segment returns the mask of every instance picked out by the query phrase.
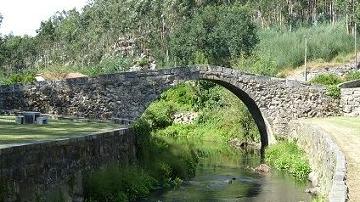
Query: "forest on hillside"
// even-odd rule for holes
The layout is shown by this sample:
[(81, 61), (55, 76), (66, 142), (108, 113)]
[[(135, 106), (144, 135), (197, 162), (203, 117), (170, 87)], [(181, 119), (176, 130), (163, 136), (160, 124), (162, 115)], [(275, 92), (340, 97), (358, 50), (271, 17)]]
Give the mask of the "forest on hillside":
[[(328, 61), (339, 55), (350, 53), (353, 49), (355, 24), (360, 18), (360, 7), (357, 0), (261, 0), (257, 1), (243, 0), (92, 0), (80, 12), (76, 10), (60, 11), (42, 22), (35, 36), (0, 35), (0, 81), (7, 84), (10, 75), (31, 75), (45, 71), (61, 71), (80, 72), (90, 75), (123, 71), (134, 65), (142, 66), (153, 63), (159, 68), (191, 64), (211, 64), (237, 68), (247, 71), (261, 74), (274, 75), (286, 67), (297, 67), (303, 63), (303, 42), (305, 37), (309, 37), (309, 59), (320, 59)], [(17, 76), (14, 80), (27, 80)], [(0, 27), (2, 17), (0, 13)]]

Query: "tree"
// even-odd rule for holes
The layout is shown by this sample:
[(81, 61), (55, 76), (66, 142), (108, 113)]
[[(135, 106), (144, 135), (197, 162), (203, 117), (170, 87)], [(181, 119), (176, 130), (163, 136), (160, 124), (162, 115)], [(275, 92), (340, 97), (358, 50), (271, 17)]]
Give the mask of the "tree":
[(170, 38), (172, 39), (171, 46), (173, 56), (182, 64), (193, 63), (197, 53), (203, 53), (210, 64), (226, 66), (230, 66), (230, 60), (241, 55), (249, 56), (257, 43), (258, 43), (257, 31), (256, 26), (252, 23), (248, 8), (237, 4), (233, 6), (209, 6), (194, 16), (190, 21), (186, 21), (178, 27)]

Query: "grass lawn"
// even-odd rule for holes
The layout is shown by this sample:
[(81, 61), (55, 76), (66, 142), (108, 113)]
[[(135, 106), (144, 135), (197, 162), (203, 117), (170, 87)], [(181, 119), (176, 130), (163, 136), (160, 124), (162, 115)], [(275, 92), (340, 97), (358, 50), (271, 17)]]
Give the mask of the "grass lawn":
[(106, 123), (80, 121), (62, 120), (58, 120), (50, 119), (49, 124), (45, 125), (20, 125), (15, 123), (15, 117), (11, 116), (0, 116), (0, 148), (6, 147), (18, 144), (31, 143), (33, 142), (44, 141), (73, 137), (90, 134), (91, 133), (115, 129), (120, 127), (118, 124)]
[(327, 129), (331, 133), (338, 133), (342, 134), (347, 133), (345, 134), (357, 136), (360, 138), (360, 117), (329, 117), (327, 118), (323, 118), (309, 119), (308, 121), (321, 127)]

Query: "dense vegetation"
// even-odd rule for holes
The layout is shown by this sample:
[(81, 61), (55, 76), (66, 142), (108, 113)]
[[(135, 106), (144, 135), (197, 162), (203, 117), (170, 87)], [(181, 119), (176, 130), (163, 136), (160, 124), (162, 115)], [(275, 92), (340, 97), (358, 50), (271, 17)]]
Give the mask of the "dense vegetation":
[(304, 156), (304, 152), (297, 147), (296, 143), (292, 142), (283, 141), (275, 145), (271, 145), (266, 152), (266, 160), (273, 166), (277, 169), (282, 170), (289, 173), (299, 180), (306, 180), (311, 170), (310, 165), (306, 156)]
[[(100, 201), (106, 198), (110, 201), (120, 198), (132, 199), (146, 195), (149, 191), (160, 187), (165, 189), (171, 187), (176, 186), (184, 180), (194, 176), (196, 167), (199, 159), (219, 154), (226, 155), (234, 155), (235, 151), (229, 145), (228, 141), (236, 138), (249, 142), (259, 142), (259, 135), (253, 119), (243, 104), (231, 93), (222, 88), (206, 82), (201, 82), (197, 84), (190, 82), (171, 89), (162, 95), (160, 99), (149, 107), (142, 117), (135, 125), (135, 130), (138, 135), (138, 167), (120, 168), (115, 166), (109, 168), (104, 171), (100, 171), (89, 177), (87, 190), (89, 200)], [(187, 124), (181, 123), (174, 123), (173, 115), (180, 112), (199, 113), (198, 118), (192, 123)], [(123, 176), (129, 169), (133, 172), (142, 174), (136, 175)], [(145, 179), (144, 184), (140, 179), (141, 175)]]
[(318, 75), (311, 80), (310, 82), (314, 84), (318, 84), (323, 85), (327, 88), (327, 94), (333, 97), (340, 97), (340, 88), (337, 86), (341, 83), (353, 80), (359, 80), (360, 78), (360, 72), (358, 71), (354, 71), (346, 74), (342, 77), (339, 76), (335, 74), (324, 74)]
[(23, 72), (27, 75), (34, 75), (35, 73), (60, 71), (64, 72), (80, 72), (90, 75), (122, 71), (135, 64), (142, 65), (155, 60), (158, 67), (162, 67), (187, 64), (206, 63), (234, 67), (239, 67), (243, 70), (263, 74), (273, 75), (286, 67), (296, 67), (303, 63), (304, 36), (309, 38), (309, 59), (320, 59), (326, 61), (330, 60), (339, 55), (348, 54), (353, 48), (353, 37), (351, 33), (355, 22), (359, 21), (359, 8), (358, 1), (350, 0), (321, 0), (313, 1), (291, 0), (278, 0), (274, 1), (266, 0), (257, 1), (239, 0), (228, 1), (208, 0), (204, 1), (186, 0), (157, 1), (147, 0), (136, 1), (132, 0), (121, 1), (117, 0), (93, 0), (86, 5), (81, 12), (74, 10), (59, 12), (49, 19), (42, 21), (35, 37), (6, 35), (0, 37), (0, 79), (2, 83), (11, 83), (28, 79), (9, 79), (10, 74)]

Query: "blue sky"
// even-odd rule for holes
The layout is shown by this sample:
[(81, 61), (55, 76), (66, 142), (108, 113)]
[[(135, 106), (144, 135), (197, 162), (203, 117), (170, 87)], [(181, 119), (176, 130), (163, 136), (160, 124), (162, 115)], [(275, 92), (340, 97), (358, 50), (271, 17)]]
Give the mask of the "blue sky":
[(8, 34), (11, 32), (15, 35), (35, 35), (38, 28), (39, 28), (41, 21), (45, 20), (52, 16), (56, 11), (69, 10), (75, 8), (79, 10), (86, 4), (88, 0), (0, 0), (0, 12), (4, 18), (2, 24), (0, 28), (0, 33), (4, 34)]

